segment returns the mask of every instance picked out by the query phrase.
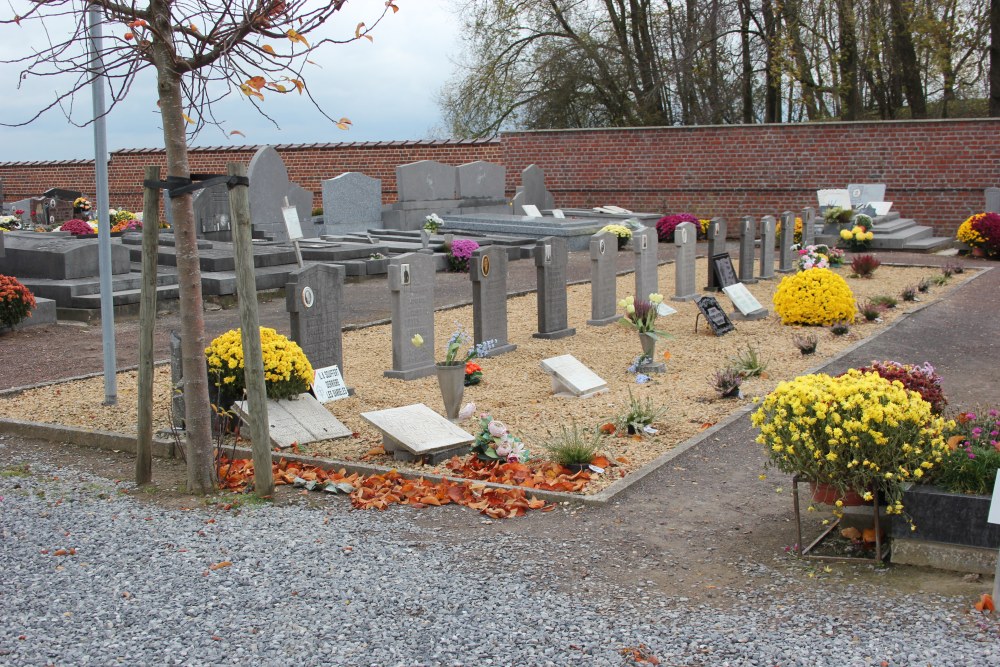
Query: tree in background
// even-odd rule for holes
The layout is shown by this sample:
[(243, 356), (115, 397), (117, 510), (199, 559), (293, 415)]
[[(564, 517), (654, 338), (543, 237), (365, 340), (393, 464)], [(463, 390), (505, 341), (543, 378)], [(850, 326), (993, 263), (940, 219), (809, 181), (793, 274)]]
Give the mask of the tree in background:
[[(126, 96), (146, 93), (159, 109), (169, 179), (189, 179), (188, 141), (206, 124), (216, 124), (210, 105), (233, 93), (246, 97), (260, 112), (268, 94), (310, 94), (302, 68), (313, 62), (308, 58), (321, 46), (371, 38), (370, 32), (388, 13), (398, 11), (393, 0), (381, 5), (370, 27), (363, 23), (347, 28), (341, 37), (313, 37), (341, 8), (346, 0), (150, 0), (146, 6), (102, 0), (81, 3), (70, 0), (13, 0), (12, 15), (0, 20), (8, 43), (17, 43), (17, 30), (35, 30), (50, 37), (48, 47), (4, 62), (22, 66), (21, 79), (56, 76), (70, 85), (54, 93), (52, 100), (31, 118), (14, 125), (25, 125), (53, 108), (72, 110), (72, 100), (98, 77), (106, 77), (112, 100), (109, 110)], [(212, 444), (201, 281), (192, 197), (189, 193), (171, 198), (178, 271), (183, 342), (183, 373), (185, 380), (187, 485), (190, 492), (207, 493), (216, 487)], [(106, 37), (97, 68), (87, 50), (87, 9), (98, 7)], [(156, 73), (156, 91), (133, 88), (139, 74), (148, 69)], [(351, 122), (344, 118), (336, 120), (320, 112), (344, 129)], [(87, 117), (82, 126), (94, 121)]]

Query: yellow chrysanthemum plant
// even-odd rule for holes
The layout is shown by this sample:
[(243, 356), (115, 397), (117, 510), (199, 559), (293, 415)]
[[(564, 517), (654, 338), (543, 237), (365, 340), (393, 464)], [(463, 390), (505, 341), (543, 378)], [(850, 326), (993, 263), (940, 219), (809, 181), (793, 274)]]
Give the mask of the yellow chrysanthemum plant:
[[(314, 374), (313, 368), (300, 346), (271, 328), (261, 327), (260, 331), (267, 397), (274, 399), (280, 399), (294, 397), (309, 390)], [(244, 360), (240, 329), (233, 329), (214, 339), (205, 351), (210, 379), (220, 392), (220, 403), (225, 399), (235, 399), (243, 395), (245, 389)]]
[(900, 381), (891, 382), (874, 373), (866, 373), (853, 369), (838, 377), (822, 374), (805, 375), (782, 383), (764, 399), (751, 418), (752, 424), (761, 430), (756, 441), (767, 449), (769, 466), (812, 482), (830, 485), (842, 493), (854, 491), (870, 502), (877, 495), (890, 514), (901, 514), (903, 488), (906, 483), (922, 481), (936, 469), (949, 451), (942, 432), (950, 424), (932, 412), (931, 407), (917, 392), (906, 390)]
[(856, 304), (854, 295), (846, 281), (838, 274), (826, 268), (812, 268), (797, 273), (788, 275), (782, 279), (773, 298), (776, 313), (780, 316), (782, 324), (793, 325), (829, 326), (841, 322), (853, 322), (856, 316)]

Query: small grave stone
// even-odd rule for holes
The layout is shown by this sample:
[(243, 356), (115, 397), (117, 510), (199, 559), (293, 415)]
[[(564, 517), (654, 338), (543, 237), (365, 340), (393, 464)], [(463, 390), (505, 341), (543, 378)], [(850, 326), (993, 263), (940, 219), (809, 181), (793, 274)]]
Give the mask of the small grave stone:
[[(311, 394), (300, 394), (297, 398), (290, 400), (267, 400), (269, 434), (273, 445), (283, 449), (293, 445), (351, 436), (353, 432), (338, 420), (318, 401)], [(233, 411), (245, 421), (249, 419), (249, 401), (239, 401), (233, 404)]]
[(803, 225), (801, 246), (804, 247), (815, 244), (816, 222), (816, 212), (814, 208), (810, 207), (805, 207), (802, 212)]
[[(222, 241), (231, 241), (232, 216), (228, 190), (225, 184), (218, 184), (196, 191), (193, 200), (197, 236), (211, 240)], [(170, 207), (169, 198), (164, 205)]]
[(322, 182), (323, 221), (325, 232), (334, 234), (366, 231), (371, 228), (381, 226), (382, 206), (382, 188), (381, 179), (373, 178), (358, 172), (348, 172)]
[(744, 216), (741, 220), (739, 229), (740, 237), (739, 266), (739, 280), (747, 284), (752, 284), (756, 282), (754, 274), (756, 223), (751, 216)]
[(537, 206), (530, 204), (524, 204), (522, 207), (525, 216), (533, 218), (541, 218), (542, 215)]
[(470, 276), (473, 286), (473, 308), (474, 342), (478, 344), (486, 341), (495, 340), (495, 346), (489, 351), (488, 356), (496, 356), (513, 351), (517, 346), (508, 342), (507, 297), (506, 283), (507, 275), (507, 250), (494, 244), (474, 250), (470, 262)]
[[(716, 300), (713, 296), (701, 296), (696, 301), (701, 315), (704, 315), (707, 322), (716, 336), (720, 336), (736, 329)], [(695, 329), (697, 330), (697, 317), (696, 319)]]
[(181, 336), (175, 331), (170, 331), (170, 338), (171, 392), (171, 421), (174, 428), (185, 429), (185, 411), (182, 353)]
[[(721, 253), (724, 253), (726, 249), (727, 225), (724, 219), (720, 218), (713, 218), (710, 222), (708, 230), (708, 257), (712, 258)], [(715, 268), (710, 260), (707, 267), (707, 276), (706, 291), (718, 291), (722, 288), (716, 281)]]
[(575, 328), (568, 328), (567, 282), (567, 271), (568, 253), (565, 239), (553, 237), (547, 237), (537, 241), (533, 251), (536, 268), (537, 288), (537, 307), (538, 331), (531, 336), (542, 339), (556, 339), (574, 335)]
[(273, 147), (268, 146), (259, 149), (251, 159), (247, 169), (250, 184), (248, 190), (250, 204), (251, 222), (255, 231), (260, 231), (279, 240), (287, 239), (283, 214), (281, 210), (287, 197), (288, 205), (297, 207), (299, 220), (307, 220), (311, 219), (312, 201), (312, 194), (297, 184), (290, 182), (287, 169), (281, 157)]
[(774, 264), (775, 246), (775, 231), (776, 221), (774, 216), (764, 216), (761, 220), (761, 240), (760, 269), (759, 278), (762, 280), (770, 280), (774, 278), (775, 272)]
[[(404, 254), (390, 259), (387, 274), (390, 297), (392, 328), (392, 369), (384, 371), (384, 377), (409, 380), (432, 375), (436, 372), (434, 354), (434, 285), (436, 261), (432, 255), (418, 252)], [(413, 346), (411, 339), (417, 333), (425, 340), (421, 347)]]
[(300, 346), (314, 368), (337, 366), (344, 373), (341, 314), (344, 305), (342, 296), (345, 268), (339, 265), (325, 264), (316, 264), (292, 272), (286, 284), (286, 308), (290, 317), (291, 338)]
[(731, 315), (732, 319), (745, 320), (759, 320), (767, 317), (769, 313), (741, 282), (723, 288), (723, 290), (733, 303), (735, 310)]
[(467, 453), (470, 445), (476, 438), (424, 405), (416, 404), (390, 409), (361, 413), (361, 417), (383, 434), (383, 448), (397, 460), (412, 461), (420, 460), (432, 465), (448, 459), (457, 454)]
[(423, 160), (417, 162), (396, 166), (396, 175), (398, 198), (400, 202), (443, 200), (457, 200), (458, 178), (456, 167), (431, 160)]
[(794, 213), (790, 211), (785, 211), (782, 215), (782, 224), (779, 236), (779, 273), (788, 273), (795, 270), (791, 248), (794, 243), (795, 217)]
[(992, 187), (985, 189), (984, 195), (985, 197), (985, 212), (1000, 213), (1000, 188)]
[(571, 355), (567, 354), (543, 360), (540, 365), (543, 371), (551, 376), (553, 393), (558, 396), (584, 398), (609, 391), (607, 383), (595, 373), (581, 362)]
[(592, 312), (587, 324), (594, 326), (603, 326), (617, 322), (620, 317), (617, 313), (616, 282), (617, 237), (609, 232), (601, 232), (592, 236), (590, 242), (591, 272), (591, 288)]
[(505, 198), (506, 168), (499, 164), (482, 161), (470, 162), (457, 166), (458, 190), (458, 198), (465, 199), (479, 199), (483, 198), (496, 199), (501, 199)]
[(710, 271), (712, 272), (715, 283), (719, 289), (740, 282), (733, 267), (731, 258), (728, 252), (724, 252), (710, 257)]
[(674, 243), (677, 248), (675, 259), (675, 294), (671, 300), (678, 301), (690, 301), (697, 297), (695, 285), (696, 281), (696, 243), (697, 239), (695, 225), (689, 222), (680, 223), (675, 229)]
[(648, 300), (650, 294), (658, 292), (658, 235), (655, 227), (647, 227), (633, 233), (632, 245), (635, 256), (635, 298), (641, 300)]

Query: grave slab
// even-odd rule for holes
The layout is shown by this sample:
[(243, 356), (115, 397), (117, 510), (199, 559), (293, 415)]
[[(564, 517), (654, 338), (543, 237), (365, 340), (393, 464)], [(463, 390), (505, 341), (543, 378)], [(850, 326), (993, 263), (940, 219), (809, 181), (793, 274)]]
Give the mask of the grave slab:
[[(295, 400), (280, 400), (268, 399), (267, 406), (270, 438), (274, 445), (284, 449), (293, 445), (351, 436), (353, 432), (344, 425), (310, 394), (300, 394)], [(233, 404), (234, 411), (246, 422), (249, 417), (248, 401), (239, 401)]]
[(749, 291), (743, 283), (737, 283), (723, 288), (723, 292), (729, 297), (734, 306), (735, 311), (730, 314), (730, 318), (734, 320), (758, 320), (766, 318), (769, 313)]
[(565, 397), (585, 398), (609, 391), (607, 383), (584, 364), (570, 354), (544, 359), (540, 364), (543, 371), (551, 376), (553, 394)]
[(385, 451), (393, 454), (395, 459), (409, 461), (420, 460), (430, 464), (435, 464), (447, 459), (454, 455), (468, 452), (470, 444), (475, 440), (473, 436), (449, 421), (425, 405), (419, 403), (412, 405), (361, 413), (361, 417), (382, 433)]

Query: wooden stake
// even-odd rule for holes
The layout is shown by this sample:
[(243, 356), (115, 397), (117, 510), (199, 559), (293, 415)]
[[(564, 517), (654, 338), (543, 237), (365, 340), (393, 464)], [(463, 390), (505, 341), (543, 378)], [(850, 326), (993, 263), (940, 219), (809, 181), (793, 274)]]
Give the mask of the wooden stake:
[[(156, 310), (157, 265), (159, 223), (159, 188), (145, 186), (144, 191), (142, 239), (142, 257), (139, 329), (138, 405), (137, 425), (138, 429), (135, 477), (138, 486), (152, 481), (152, 463), (151, 458), (153, 431), (153, 346)], [(146, 166), (144, 173), (146, 181), (160, 181), (160, 166)]]

